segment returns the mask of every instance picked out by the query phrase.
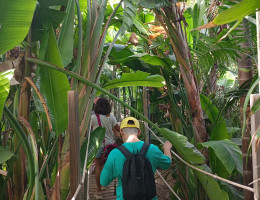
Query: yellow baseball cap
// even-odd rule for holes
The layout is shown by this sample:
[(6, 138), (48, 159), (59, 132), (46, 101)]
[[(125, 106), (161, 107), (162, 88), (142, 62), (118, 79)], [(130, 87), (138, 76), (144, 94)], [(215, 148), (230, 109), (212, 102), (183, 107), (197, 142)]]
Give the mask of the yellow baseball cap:
[(120, 128), (121, 129), (129, 127), (132, 127), (140, 129), (140, 127), (139, 123), (137, 119), (133, 117), (129, 117), (125, 118), (121, 123)]

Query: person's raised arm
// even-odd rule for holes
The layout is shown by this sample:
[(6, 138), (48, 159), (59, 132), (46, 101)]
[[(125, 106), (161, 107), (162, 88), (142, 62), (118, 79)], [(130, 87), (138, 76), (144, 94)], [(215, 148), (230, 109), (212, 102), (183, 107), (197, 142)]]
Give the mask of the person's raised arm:
[(162, 148), (164, 149), (164, 154), (168, 156), (169, 156), (170, 159), (172, 159), (171, 152), (172, 144), (168, 141), (166, 141), (163, 146)]

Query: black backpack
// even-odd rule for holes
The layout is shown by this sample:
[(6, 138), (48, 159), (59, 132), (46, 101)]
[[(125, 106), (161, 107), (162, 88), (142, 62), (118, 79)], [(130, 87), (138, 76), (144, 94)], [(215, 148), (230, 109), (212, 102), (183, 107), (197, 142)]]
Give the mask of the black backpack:
[(122, 184), (124, 200), (149, 200), (155, 197), (156, 195), (156, 189), (154, 175), (150, 161), (145, 156), (147, 151), (149, 147), (149, 143), (144, 143), (142, 147), (142, 148), (138, 154), (133, 154), (128, 151), (127, 148), (122, 145), (118, 147), (117, 148), (125, 155), (126, 159), (123, 168)]

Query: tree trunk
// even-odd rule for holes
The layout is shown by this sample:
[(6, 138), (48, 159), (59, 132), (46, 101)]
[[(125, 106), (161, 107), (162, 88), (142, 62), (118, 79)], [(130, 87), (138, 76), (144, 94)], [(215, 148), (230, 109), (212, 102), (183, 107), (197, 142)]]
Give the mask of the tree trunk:
[[(248, 156), (247, 153), (251, 137), (250, 121), (247, 125), (245, 132), (242, 139), (242, 145), (243, 167), (243, 182), (246, 186), (253, 181), (252, 162), (252, 157), (251, 150)], [(239, 82), (239, 84), (240, 88), (246, 81), (246, 83), (245, 87), (250, 85), (250, 81), (253, 77), (252, 67), (252, 63), (251, 59), (248, 55), (240, 53), (240, 57), (242, 57), (238, 59)], [(241, 122), (243, 122), (243, 109), (246, 93), (244, 95), (240, 97), (240, 106)], [(254, 194), (248, 190), (244, 190), (244, 199), (246, 200), (250, 200), (254, 199)], [(245, 39), (250, 37), (248, 31), (248, 22), (245, 20), (243, 20), (243, 27), (245, 35)], [(250, 47), (249, 42), (248, 41), (241, 43), (241, 49), (246, 49)], [(249, 113), (250, 109), (249, 105), (248, 104), (247, 110), (247, 114)]]
[[(19, 154), (19, 158), (14, 164), (13, 176), (14, 190), (14, 199), (17, 200), (23, 199), (23, 197), (25, 193), (27, 181), (26, 172), (26, 164), (27, 164), (26, 160), (26, 155), (22, 147), (20, 147)], [(20, 96), (19, 100), (18, 117), (24, 117), (28, 122), (29, 120), (29, 110), (31, 91), (30, 93), (31, 88), (27, 81), (23, 79), (25, 78), (23, 77), (30, 77), (31, 72), (30, 67), (30, 63), (24, 60), (19, 64), (23, 65), (19, 68), (22, 69), (22, 78)], [(25, 57), (30, 57), (31, 54), (30, 47), (28, 47), (25, 52)], [(31, 36), (30, 31), (27, 37), (27, 38), (28, 45), (29, 44), (31, 44)], [(15, 141), (18, 143), (14, 146), (19, 145), (20, 141), (15, 135)]]
[(218, 64), (215, 63), (213, 67), (211, 68), (210, 73), (208, 78), (207, 91), (206, 89), (208, 95), (209, 94), (216, 92), (217, 88), (217, 74)]
[(190, 53), (187, 42), (186, 35), (183, 31), (181, 26), (180, 15), (175, 3), (171, 2), (171, 7), (167, 7), (163, 8), (163, 12), (164, 18), (163, 20), (161, 16), (157, 16), (164, 27), (167, 33), (170, 38), (171, 45), (175, 55), (180, 68), (181, 74), (183, 81), (187, 94), (190, 107), (190, 112), (192, 116), (192, 122), (194, 129), (194, 136), (197, 143), (204, 142), (208, 140), (208, 136), (206, 131), (202, 108), (201, 109), (200, 98), (198, 88), (195, 75), (194, 76)]

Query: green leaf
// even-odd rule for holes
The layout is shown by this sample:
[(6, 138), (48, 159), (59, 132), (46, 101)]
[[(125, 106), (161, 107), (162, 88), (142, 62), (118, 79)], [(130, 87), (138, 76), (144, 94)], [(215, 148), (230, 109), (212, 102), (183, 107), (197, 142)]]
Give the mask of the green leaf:
[[(159, 132), (165, 138), (172, 143), (174, 147), (181, 156), (183, 158), (188, 162), (192, 164), (196, 164), (196, 168), (197, 167), (205, 171), (211, 172), (210, 168), (205, 164), (204, 165), (205, 160), (204, 156), (201, 153), (201, 152), (196, 149), (194, 145), (188, 142), (186, 137), (170, 130), (165, 128), (161, 128), (160, 127)], [(227, 200), (229, 199), (227, 194), (225, 191), (221, 190), (218, 184), (212, 177), (204, 175), (203, 173), (199, 172), (196, 170), (194, 170), (195, 175), (196, 174), (208, 195), (211, 200), (218, 200), (220, 199)]]
[(82, 12), (87, 9), (87, 1), (85, 0), (79, 0), (79, 3), (81, 12)]
[[(228, 194), (224, 190), (220, 189), (219, 185), (215, 179), (200, 172), (196, 170), (194, 170), (195, 175), (196, 174), (204, 188), (210, 200), (229, 200), (229, 198)], [(205, 164), (204, 165), (198, 166), (196, 166), (204, 171), (206, 171), (211, 172), (210, 168)]]
[(135, 26), (138, 30), (139, 31), (144, 34), (148, 35), (149, 33), (149, 31), (148, 31), (146, 26), (139, 20), (138, 19), (134, 19), (133, 22)]
[[(253, 91), (257, 85), (258, 85), (260, 81), (260, 77), (256, 80), (255, 80), (253, 84), (250, 88), (246, 96), (243, 108), (243, 120), (242, 133), (242, 137), (243, 137), (246, 127), (246, 121), (247, 117), (246, 116), (247, 110), (247, 106), (250, 100), (250, 97), (253, 92)], [(260, 138), (259, 132), (258, 131), (257, 138)]]
[[(258, 99), (257, 99), (251, 109), (251, 113), (254, 114), (260, 109), (260, 98)], [(1, 116), (1, 115), (0, 114), (0, 116)]]
[(230, 139), (231, 138), (233, 137), (231, 136), (239, 131), (241, 131), (241, 128), (237, 127), (227, 127), (227, 131), (229, 135)]
[(154, 21), (155, 17), (153, 13), (147, 13), (141, 12), (137, 15), (137, 19), (141, 21), (141, 22), (145, 24), (146, 23), (148, 23)]
[(32, 39), (33, 41), (40, 40), (43, 34), (44, 34), (45, 24), (51, 23), (52, 24), (54, 29), (55, 29), (59, 26), (66, 15), (66, 13), (59, 10), (60, 6), (67, 6), (68, 0), (38, 0), (38, 3), (36, 8), (35, 11), (32, 24)]
[(12, 158), (14, 155), (15, 154), (2, 146), (0, 146), (0, 164), (1, 164)]
[[(57, 134), (59, 134), (66, 130), (68, 121), (68, 109), (67, 96), (67, 92), (70, 88), (68, 80), (66, 75), (62, 73), (52, 70), (38, 67), (36, 75), (36, 85), (42, 94), (49, 110), (49, 112), (52, 124), (53, 130)], [(45, 38), (44, 42), (42, 42), (40, 52), (40, 56), (45, 58), (45, 61), (51, 62), (60, 67), (63, 68), (62, 62), (59, 51), (57, 46), (55, 37), (53, 29), (51, 25), (49, 25), (49, 30), (45, 32), (43, 38)], [(36, 103), (37, 109), (42, 113), (43, 111), (40, 102)], [(35, 99), (37, 99), (34, 94)]]
[(124, 0), (124, 9), (123, 18), (123, 22), (122, 26), (123, 26), (125, 30), (129, 30), (133, 24), (134, 19), (135, 19), (137, 8), (137, 7), (134, 3), (129, 1), (130, 0)]
[[(102, 87), (107, 90), (109, 89), (122, 87), (133, 86), (139, 86), (158, 87), (162, 87), (165, 85), (161, 82), (165, 80), (164, 79), (162, 76), (158, 75), (153, 75), (149, 76), (150, 74), (145, 72), (139, 71), (135, 72), (137, 73), (123, 73), (121, 79), (114, 79)], [(100, 94), (98, 91), (97, 95)]]
[(238, 146), (234, 143), (229, 140), (220, 140), (216, 141), (211, 141), (199, 144), (203, 146), (203, 147), (210, 148), (215, 152), (215, 154), (222, 163), (226, 169), (229, 173), (230, 174), (232, 174), (233, 170), (236, 169), (242, 174), (243, 170), (242, 165), (242, 153)]
[[(133, 55), (125, 56), (131, 52), (128, 52), (126, 48), (118, 52), (116, 56), (114, 50), (112, 55), (109, 59), (109, 64), (122, 64), (127, 66), (132, 69), (136, 70), (147, 71), (147, 69), (150, 69), (150, 71), (160, 71), (160, 67), (163, 66), (168, 71), (166, 72), (172, 73), (171, 69), (174, 65), (171, 59), (167, 58), (161, 58), (157, 56), (146, 54), (148, 53), (132, 54)], [(158, 68), (157, 70), (154, 68)], [(122, 57), (121, 55), (122, 52)]]
[(241, 19), (246, 16), (251, 14), (255, 13), (257, 9), (260, 9), (260, 1), (258, 0), (243, 0), (243, 1), (222, 12), (219, 14), (217, 16), (213, 21), (214, 24), (219, 25), (226, 24)]
[(0, 55), (3, 54), (9, 50), (20, 44), (25, 38), (30, 28), (31, 23), (32, 21), (34, 11), (36, 4), (37, 0), (11, 0), (13, 1), (5, 0), (1, 0), (0, 3)]
[[(103, 140), (105, 136), (105, 132), (106, 132), (105, 128), (99, 127), (92, 132), (91, 131), (90, 138), (88, 154), (87, 167), (86, 165), (87, 169), (91, 164), (95, 157), (98, 152), (98, 151), (102, 144)], [(81, 169), (85, 168), (84, 167), (85, 156), (88, 140), (87, 138), (82, 145), (81, 148), (80, 152), (81, 164)]]
[[(226, 71), (228, 72), (224, 72), (226, 73), (224, 74), (218, 79), (217, 84), (219, 86), (224, 86), (226, 88), (232, 88), (235, 84), (236, 78), (237, 76), (233, 73), (229, 71)], [(225, 55), (224, 53), (223, 55)]]
[(0, 119), (2, 118), (2, 114), (4, 105), (7, 97), (9, 93), (10, 85), (10, 81), (12, 78), (14, 74), (14, 69), (11, 69), (0, 73)]
[(219, 160), (214, 151), (210, 148), (209, 151), (209, 159), (211, 170), (212, 170), (214, 174), (216, 174), (221, 177), (228, 179), (230, 175), (230, 174), (226, 169), (222, 162)]
[(62, 26), (61, 31), (59, 37), (58, 44), (61, 56), (63, 62), (63, 66), (67, 67), (66, 66), (71, 62), (73, 56), (73, 52), (74, 34), (74, 19), (75, 5), (74, 0), (69, 0), (66, 11), (66, 16), (62, 24)]
[(159, 8), (169, 5), (169, 1), (167, 0), (141, 0), (139, 4), (143, 7), (150, 9), (157, 8)]
[(203, 110), (207, 115), (210, 120), (214, 125), (214, 127), (211, 134), (211, 140), (216, 140), (229, 139), (229, 136), (227, 130), (226, 123), (224, 119), (220, 114), (218, 110), (214, 104), (205, 96), (201, 94), (200, 95), (201, 105)]
[(205, 161), (205, 159), (201, 152), (196, 149), (194, 145), (188, 142), (187, 137), (172, 131), (166, 128), (160, 128), (159, 131), (159, 133), (163, 136), (169, 141), (171, 142), (174, 147), (183, 158), (187, 161), (192, 164), (203, 164)]

